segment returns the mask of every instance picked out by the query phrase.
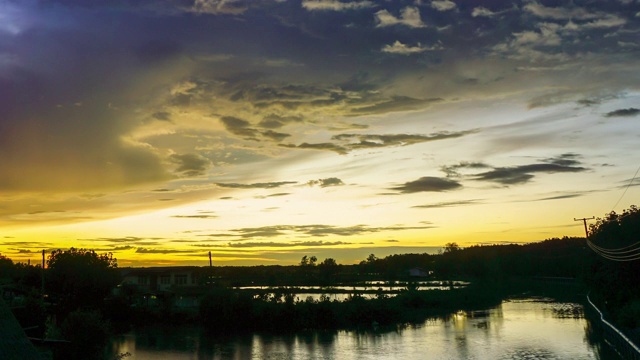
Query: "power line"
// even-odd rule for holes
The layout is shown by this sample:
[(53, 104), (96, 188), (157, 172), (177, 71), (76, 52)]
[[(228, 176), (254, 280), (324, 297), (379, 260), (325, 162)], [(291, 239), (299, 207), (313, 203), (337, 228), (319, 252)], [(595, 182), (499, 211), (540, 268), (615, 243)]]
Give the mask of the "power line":
[(634, 247), (640, 244), (640, 242), (636, 242), (635, 244), (625, 247), (617, 249), (608, 249), (600, 247), (594, 244), (593, 242), (589, 241), (593, 247), (604, 253), (610, 254), (613, 255), (618, 255), (625, 254), (633, 252), (640, 250), (640, 247), (633, 249), (631, 248)]
[(630, 186), (632, 185), (637, 176), (640, 171), (640, 166), (639, 166), (634, 175), (630, 181), (625, 188), (625, 189), (620, 197), (613, 207), (611, 211), (613, 212), (616, 207), (625, 195)]
[[(608, 249), (595, 245), (589, 238), (587, 223), (587, 220), (595, 219), (592, 217), (590, 218), (574, 218), (574, 221), (582, 221), (584, 225), (587, 246), (598, 255), (608, 260), (620, 262), (633, 261), (640, 260), (640, 242), (637, 242), (631, 245), (615, 249)], [(630, 212), (622, 217), (616, 217), (616, 221), (631, 214)]]
[[(596, 248), (592, 242), (588, 240), (587, 244), (595, 253), (608, 260), (621, 262), (632, 261), (640, 260), (640, 253), (632, 254), (633, 255), (616, 256), (601, 252), (601, 251)], [(638, 249), (635, 250), (640, 250), (640, 248)]]

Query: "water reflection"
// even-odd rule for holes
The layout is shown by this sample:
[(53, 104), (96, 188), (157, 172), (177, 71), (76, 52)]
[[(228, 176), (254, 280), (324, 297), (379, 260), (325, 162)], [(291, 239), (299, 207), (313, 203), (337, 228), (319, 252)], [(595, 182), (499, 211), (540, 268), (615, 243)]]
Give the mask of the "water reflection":
[(564, 303), (536, 299), (504, 302), (494, 309), (462, 312), (416, 324), (375, 331), (358, 332), (350, 331), (311, 332), (292, 335), (277, 335), (255, 334), (223, 337), (209, 334), (197, 327), (169, 328), (142, 328), (123, 336), (113, 339), (111, 350), (113, 354), (129, 352), (133, 355), (128, 359), (197, 359), (201, 360), (220, 359), (370, 359), (391, 358), (416, 359), (617, 359), (617, 355), (604, 343), (580, 304)]

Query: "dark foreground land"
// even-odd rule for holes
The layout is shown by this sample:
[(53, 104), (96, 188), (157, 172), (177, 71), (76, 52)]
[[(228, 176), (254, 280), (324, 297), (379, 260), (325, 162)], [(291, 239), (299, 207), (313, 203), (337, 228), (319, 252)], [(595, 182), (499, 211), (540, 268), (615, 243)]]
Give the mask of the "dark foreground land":
[[(303, 257), (298, 266), (215, 267), (199, 269), (190, 287), (174, 285), (152, 288), (143, 284), (127, 283), (111, 254), (99, 255), (90, 250), (76, 249), (53, 252), (49, 257), (46, 272), (38, 267), (12, 263), (10, 259), (0, 259), (0, 278), (4, 280), (3, 296), (28, 334), (46, 344), (52, 358), (102, 359), (106, 342), (111, 333), (154, 323), (174, 324), (183, 323), (201, 325), (213, 333), (223, 328), (225, 333), (260, 332), (294, 332), (306, 330), (367, 329), (423, 322), (427, 318), (447, 315), (456, 311), (493, 307), (507, 297), (534, 295), (561, 298), (590, 295), (606, 315), (635, 340), (640, 321), (640, 263), (636, 261), (615, 261), (591, 250), (593, 243), (602, 249), (627, 248), (640, 241), (640, 213), (635, 206), (621, 214), (609, 214), (591, 227), (589, 243), (583, 238), (563, 238), (522, 245), (475, 246), (464, 249), (449, 243), (439, 255), (419, 254), (395, 255), (380, 259), (372, 254), (358, 265), (340, 265), (330, 258), (318, 263), (315, 257)], [(297, 294), (310, 292), (301, 286), (317, 285), (324, 296), (302, 299)], [(374, 282), (395, 286), (393, 291), (371, 288), (365, 291), (355, 286)], [(426, 280), (444, 282), (438, 290), (420, 290), (420, 284)], [(331, 300), (330, 293), (345, 292), (343, 301)], [(41, 296), (44, 273), (46, 297)], [(465, 283), (453, 283), (450, 279), (461, 280)]]

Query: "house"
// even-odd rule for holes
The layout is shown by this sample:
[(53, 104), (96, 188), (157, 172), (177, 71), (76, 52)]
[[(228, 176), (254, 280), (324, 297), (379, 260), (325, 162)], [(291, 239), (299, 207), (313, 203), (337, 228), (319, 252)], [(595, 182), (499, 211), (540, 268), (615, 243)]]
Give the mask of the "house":
[(201, 296), (206, 293), (210, 272), (208, 267), (184, 266), (173, 266), (169, 267), (131, 268), (120, 269), (124, 281), (111, 293), (117, 297), (124, 296), (132, 307), (143, 307), (149, 309), (160, 309), (169, 306), (174, 311), (194, 311), (198, 307)]
[(121, 269), (123, 278), (123, 285), (132, 286), (143, 292), (154, 293), (167, 291), (171, 291), (177, 288), (194, 287), (198, 286), (204, 278), (204, 268), (192, 266), (174, 266), (170, 267), (131, 268)]
[(418, 267), (415, 267), (409, 270), (409, 276), (414, 277), (428, 277), (434, 272), (432, 271), (427, 271), (423, 269)]

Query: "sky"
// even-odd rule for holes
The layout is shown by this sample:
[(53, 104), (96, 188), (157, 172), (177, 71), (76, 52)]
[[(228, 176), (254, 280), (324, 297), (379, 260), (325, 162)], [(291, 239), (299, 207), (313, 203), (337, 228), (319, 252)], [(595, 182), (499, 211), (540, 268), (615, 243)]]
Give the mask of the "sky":
[(523, 243), (565, 236), (584, 236), (583, 224), (573, 218), (601, 216), (639, 203), (640, 181), (636, 176), (640, 160), (640, 0), (583, 1), (371, 0), (50, 0), (0, 0), (0, 253), (18, 262), (40, 262), (42, 250), (84, 248), (113, 253), (120, 266), (208, 265), (210, 251), (214, 265), (296, 264), (304, 255), (335, 259), (340, 264), (356, 263), (372, 254), (381, 257), (396, 253), (433, 253), (452, 241), (464, 247), (480, 244)]

